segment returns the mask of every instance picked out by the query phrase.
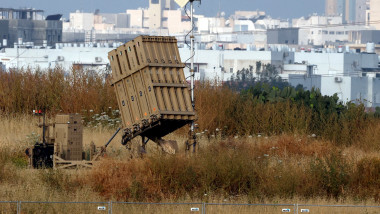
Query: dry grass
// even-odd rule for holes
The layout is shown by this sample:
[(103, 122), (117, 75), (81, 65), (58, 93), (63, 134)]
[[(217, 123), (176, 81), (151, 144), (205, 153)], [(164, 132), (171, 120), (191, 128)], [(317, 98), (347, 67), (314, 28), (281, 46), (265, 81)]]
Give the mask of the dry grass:
[[(376, 131), (380, 123), (378, 118), (364, 114), (364, 106), (348, 105), (338, 110), (338, 104), (327, 98), (315, 100), (315, 107), (304, 104), (308, 97), (297, 101), (289, 99), (275, 102), (262, 102), (247, 95), (242, 95), (225, 87), (216, 87), (209, 83), (200, 83), (195, 90), (196, 108), (199, 118), (197, 122), (201, 130), (209, 130), (209, 135), (217, 134), (212, 130), (220, 129), (223, 135), (254, 135), (260, 133), (268, 135), (292, 134), (307, 135), (316, 134), (319, 138), (336, 143), (338, 145), (355, 145), (365, 150), (380, 149), (380, 139)], [(34, 108), (46, 109), (48, 114), (54, 114), (60, 112), (72, 113), (77, 112), (83, 114), (87, 123), (93, 115), (108, 112), (112, 109), (118, 109), (114, 90), (109, 84), (107, 74), (75, 69), (64, 71), (58, 68), (41, 71), (21, 70), (17, 71), (13, 70), (8, 72), (0, 71), (0, 111), (11, 114), (30, 112)]]
[[(33, 142), (27, 137), (33, 132), (40, 132), (36, 126), (37, 118), (30, 116), (2, 116), (0, 118), (0, 150), (0, 185), (1, 189), (0, 200), (73, 201), (99, 201), (110, 200), (133, 201), (186, 201), (271, 203), (275, 202), (282, 203), (298, 201), (302, 203), (313, 203), (317, 201), (329, 203), (378, 203), (380, 186), (380, 152), (375, 150), (369, 152), (356, 146), (344, 147), (337, 147), (334, 143), (304, 135), (281, 135), (269, 137), (261, 136), (230, 138), (225, 138), (221, 134), (213, 136), (206, 133), (199, 136), (199, 148), (197, 154), (185, 154), (183, 147), (184, 137), (172, 134), (166, 138), (178, 140), (182, 152), (175, 156), (162, 154), (154, 143), (148, 144), (150, 153), (142, 159), (138, 158), (130, 159), (130, 154), (120, 143), (120, 134), (107, 151), (108, 157), (97, 164), (93, 170), (70, 170), (66, 171), (32, 170), (25, 167), (24, 149)], [(84, 128), (85, 150), (91, 141), (100, 146), (104, 144), (115, 130), (102, 128)], [(133, 143), (138, 144), (139, 138)], [(19, 134), (21, 129), (23, 134)]]
[[(226, 197), (243, 197), (250, 201), (272, 200), (276, 198), (287, 199), (301, 198), (305, 199), (324, 198), (336, 200), (379, 201), (379, 188), (371, 189), (380, 184), (377, 176), (380, 164), (378, 162), (379, 153), (373, 153), (374, 157), (365, 157), (351, 153), (349, 149), (340, 150), (331, 143), (308, 138), (302, 138), (290, 136), (280, 136), (271, 138), (255, 138), (248, 141), (242, 140), (229, 140), (203, 145), (196, 155), (179, 154), (175, 156), (159, 155), (150, 155), (143, 159), (137, 159), (127, 162), (122, 162), (109, 159), (103, 162), (82, 181), (93, 188), (106, 198), (116, 197), (117, 200), (155, 201), (168, 200), (182, 200), (189, 198), (194, 200), (219, 201)], [(364, 179), (361, 174), (369, 174), (374, 179)]]
[(82, 111), (83, 109), (92, 110), (99, 113), (105, 111), (110, 107), (116, 108), (117, 104), (113, 90), (106, 78), (106, 73), (83, 70), (74, 68), (69, 71), (65, 71), (58, 67), (53, 69), (33, 71), (29, 69), (23, 70), (11, 70), (7, 72), (0, 70), (0, 111), (10, 113), (27, 113), (34, 109), (45, 109), (50, 112), (65, 112), (69, 113)]
[[(290, 203), (325, 204), (365, 204), (378, 205), (380, 200), (380, 122), (376, 119), (368, 120), (354, 109), (345, 120), (340, 121), (333, 117), (327, 119), (325, 125), (316, 138), (311, 137), (313, 119), (310, 115), (310, 109), (287, 102), (254, 105), (251, 100), (242, 101), (238, 94), (224, 88), (214, 88), (208, 85), (197, 89), (197, 106), (200, 129), (198, 154), (184, 154), (185, 129), (183, 129), (166, 137), (178, 141), (182, 153), (175, 156), (162, 154), (154, 143), (148, 143), (148, 154), (143, 158), (133, 158), (137, 150), (128, 151), (120, 143), (120, 133), (107, 150), (107, 158), (103, 159), (93, 170), (73, 170), (63, 171), (27, 169), (24, 153), (25, 148), (33, 144), (40, 131), (36, 125), (38, 119), (26, 114), (0, 115), (0, 200), (55, 201), (103, 201), (107, 200), (179, 202), (190, 201), (237, 203)], [(41, 105), (50, 105), (52, 111), (59, 109), (68, 112), (78, 112), (84, 109), (93, 109), (98, 113), (108, 108), (108, 103), (115, 104), (114, 99), (101, 99), (110, 95), (112, 91), (98, 75), (94, 80), (90, 74), (82, 71), (73, 71), (64, 82), (60, 72), (34, 76), (29, 72), (5, 74), (0, 74), (0, 96), (15, 95), (12, 99), (1, 99), (0, 108), (4, 112), (24, 112)], [(19, 79), (41, 81), (55, 81), (67, 89), (67, 94), (47, 94), (48, 104), (43, 100), (32, 100), (40, 91), (32, 85), (28, 87), (8, 89), (6, 78), (15, 81)], [(84, 128), (84, 149), (87, 150), (91, 140), (98, 146), (103, 146), (116, 130), (98, 126)], [(264, 212), (265, 210), (244, 210), (247, 208), (223, 207), (214, 209), (215, 213), (249, 212)], [(138, 206), (133, 206), (133, 212), (145, 212), (164, 213), (170, 210), (169, 206), (156, 207), (152, 205), (147, 211)], [(90, 207), (72, 207), (67, 212), (86, 213)], [(61, 207), (57, 205), (54, 209), (42, 206), (44, 212), (60, 213)], [(31, 213), (41, 211), (31, 204), (27, 211)], [(125, 206), (120, 205), (120, 214), (129, 211)], [(135, 149), (139, 143), (140, 138), (136, 138), (133, 143)], [(24, 94), (22, 100), (16, 98), (18, 94)], [(343, 143), (348, 139), (351, 143)]]
[(30, 115), (0, 115), (0, 148), (18, 149), (22, 147), (23, 148), (30, 143), (34, 143), (30, 141), (34, 134), (37, 135), (40, 131), (38, 127), (36, 126), (38, 122), (38, 118), (33, 117)]

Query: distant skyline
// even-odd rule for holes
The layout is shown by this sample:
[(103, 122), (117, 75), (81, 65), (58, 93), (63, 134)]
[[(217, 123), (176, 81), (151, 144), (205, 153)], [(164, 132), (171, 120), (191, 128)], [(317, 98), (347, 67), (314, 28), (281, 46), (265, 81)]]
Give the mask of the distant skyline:
[[(220, 6), (220, 11), (225, 12), (227, 17), (238, 10), (252, 11), (259, 10), (264, 11), (273, 18), (297, 18), (303, 16), (307, 16), (313, 13), (324, 14), (325, 0), (244, 0), (203, 0), (200, 6), (198, 2), (195, 3), (195, 14), (200, 14), (208, 16), (216, 16), (219, 10), (219, 4)], [(97, 9), (99, 9), (101, 13), (123, 13), (128, 9), (147, 8), (149, 1), (147, 0), (114, 0), (110, 1), (98, 0), (66, 0), (62, 1), (48, 0), (2, 0), (0, 7), (7, 8), (33, 8), (45, 10), (44, 16), (59, 13), (68, 18), (69, 13), (79, 10), (85, 12), (93, 12)]]

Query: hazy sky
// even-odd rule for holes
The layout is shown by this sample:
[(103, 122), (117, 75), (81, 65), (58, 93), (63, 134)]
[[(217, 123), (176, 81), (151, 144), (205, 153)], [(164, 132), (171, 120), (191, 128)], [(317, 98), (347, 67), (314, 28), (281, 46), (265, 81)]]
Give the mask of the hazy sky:
[[(229, 15), (236, 10), (262, 10), (274, 18), (293, 18), (310, 15), (310, 14), (315, 13), (321, 14), (324, 13), (324, 4), (325, 0), (203, 0), (200, 6), (198, 2), (195, 5), (196, 13), (214, 17), (217, 13), (219, 9)], [(97, 9), (104, 13), (114, 13), (125, 12), (126, 9), (135, 9), (139, 7), (148, 7), (148, 0), (1, 0), (0, 7), (7, 8), (7, 7), (18, 8), (23, 8), (27, 7), (45, 10), (45, 15), (60, 13), (67, 17), (69, 13), (79, 9), (85, 12), (93, 12)]]

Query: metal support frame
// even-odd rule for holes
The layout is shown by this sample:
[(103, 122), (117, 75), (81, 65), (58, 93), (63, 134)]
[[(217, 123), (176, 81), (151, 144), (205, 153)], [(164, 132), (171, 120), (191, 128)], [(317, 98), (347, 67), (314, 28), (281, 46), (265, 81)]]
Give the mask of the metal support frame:
[(144, 135), (141, 136), (142, 141), (142, 145), (141, 146), (142, 150), (141, 152), (140, 150), (141, 154), (143, 153), (146, 153), (146, 145), (150, 139), (145, 137)]
[(43, 134), (42, 138), (44, 147), (46, 147), (46, 141), (45, 137), (46, 133), (46, 128), (47, 128), (45, 123), (46, 121), (45, 122), (46, 117), (45, 110), (42, 114), (44, 115), (42, 115), (43, 117), (43, 125), (42, 123)]

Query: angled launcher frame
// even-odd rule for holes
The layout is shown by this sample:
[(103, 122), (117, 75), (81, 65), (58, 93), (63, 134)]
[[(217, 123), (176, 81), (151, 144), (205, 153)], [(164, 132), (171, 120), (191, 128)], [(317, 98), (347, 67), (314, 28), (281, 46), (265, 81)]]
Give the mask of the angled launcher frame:
[(112, 84), (115, 88), (118, 103), (123, 123), (123, 131), (124, 131), (122, 143), (125, 145), (136, 136), (146, 137), (156, 142), (164, 136), (190, 123), (196, 119), (196, 113), (191, 103), (190, 88), (185, 78), (183, 69), (185, 66), (181, 61), (177, 45), (177, 41), (175, 37), (152, 36), (140, 36), (109, 52), (108, 56), (112, 71)]

